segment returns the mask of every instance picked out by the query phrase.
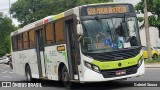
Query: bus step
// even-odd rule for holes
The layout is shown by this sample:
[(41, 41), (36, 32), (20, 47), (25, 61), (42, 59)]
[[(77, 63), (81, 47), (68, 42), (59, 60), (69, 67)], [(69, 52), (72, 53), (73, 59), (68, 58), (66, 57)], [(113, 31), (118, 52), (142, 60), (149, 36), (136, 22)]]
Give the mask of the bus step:
[(76, 83), (80, 83), (80, 81), (78, 80), (69, 80), (72, 82)]
[(40, 79), (47, 80), (48, 80), (48, 77), (40, 77)]

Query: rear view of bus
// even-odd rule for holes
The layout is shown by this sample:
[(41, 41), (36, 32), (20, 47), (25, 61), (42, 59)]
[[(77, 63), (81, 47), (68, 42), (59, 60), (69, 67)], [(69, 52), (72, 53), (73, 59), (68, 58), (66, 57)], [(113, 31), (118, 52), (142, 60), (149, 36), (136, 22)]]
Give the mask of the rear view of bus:
[(105, 81), (126, 78), (143, 75), (145, 71), (144, 68), (144, 62), (142, 57), (141, 48), (141, 43), (139, 33), (138, 23), (136, 15), (134, 8), (131, 4), (101, 4), (99, 5), (83, 6), (80, 12), (80, 16), (81, 24), (78, 25), (78, 27), (82, 27), (84, 29), (76, 29), (78, 30), (78, 34), (82, 36), (83, 37), (80, 37), (81, 52), (81, 56), (82, 62), (84, 65), (83, 69), (84, 73), (84, 81)]

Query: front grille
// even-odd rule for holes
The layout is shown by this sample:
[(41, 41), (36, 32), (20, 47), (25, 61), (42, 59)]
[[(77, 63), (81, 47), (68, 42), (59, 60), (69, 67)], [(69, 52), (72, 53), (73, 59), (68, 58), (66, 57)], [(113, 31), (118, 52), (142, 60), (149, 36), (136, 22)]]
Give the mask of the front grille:
[(98, 53), (83, 53), (86, 55), (91, 57), (96, 60), (104, 62), (105, 61), (109, 61), (114, 60), (112, 61), (119, 60), (120, 60), (132, 58), (138, 55), (141, 49), (141, 47), (136, 47), (138, 48), (132, 48), (119, 50), (110, 52)]
[(104, 78), (110, 78), (114, 77), (123, 76), (121, 75), (116, 76), (118, 75), (116, 75), (116, 71), (122, 70), (126, 70), (126, 74), (125, 75), (135, 74), (137, 72), (138, 66), (136, 65), (133, 66), (119, 69), (105, 70), (99, 72), (102, 74)]

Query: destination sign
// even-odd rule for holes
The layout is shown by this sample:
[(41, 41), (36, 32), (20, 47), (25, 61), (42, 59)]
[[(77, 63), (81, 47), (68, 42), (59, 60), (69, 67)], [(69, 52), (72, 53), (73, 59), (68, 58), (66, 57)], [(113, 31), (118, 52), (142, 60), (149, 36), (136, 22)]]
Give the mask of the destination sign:
[[(93, 6), (83, 7), (81, 11), (81, 15), (83, 16), (87, 16), (90, 15), (88, 16), (93, 15), (100, 15), (111, 14), (126, 13), (130, 13), (128, 12), (134, 11), (134, 9), (132, 10), (132, 6), (130, 9), (129, 5), (101, 5), (103, 6), (100, 5), (98, 6)], [(131, 11), (130, 10), (131, 8)]]

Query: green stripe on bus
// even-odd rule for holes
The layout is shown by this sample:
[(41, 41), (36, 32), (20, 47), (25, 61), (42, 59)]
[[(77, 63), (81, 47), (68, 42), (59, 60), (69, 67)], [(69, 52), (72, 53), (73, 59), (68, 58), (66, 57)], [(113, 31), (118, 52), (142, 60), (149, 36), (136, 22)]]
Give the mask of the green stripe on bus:
[[(93, 64), (99, 67), (100, 70), (106, 70), (115, 69), (127, 67), (135, 65), (139, 64), (138, 63), (139, 58), (140, 60), (141, 55), (138, 55), (134, 57), (129, 59), (119, 60), (115, 61), (111, 61), (107, 60), (109, 61), (106, 60), (106, 62), (102, 62), (95, 60), (93, 60), (92, 64)], [(121, 66), (117, 65), (120, 63), (121, 63)]]
[(45, 63), (49, 63), (49, 58), (48, 60), (47, 55), (45, 55)]
[(67, 54), (68, 53), (64, 52), (62, 54), (65, 58), (66, 62), (67, 60)]
[(67, 53), (65, 52), (59, 52), (59, 54), (63, 55), (65, 57), (65, 61), (69, 60), (67, 58)]

